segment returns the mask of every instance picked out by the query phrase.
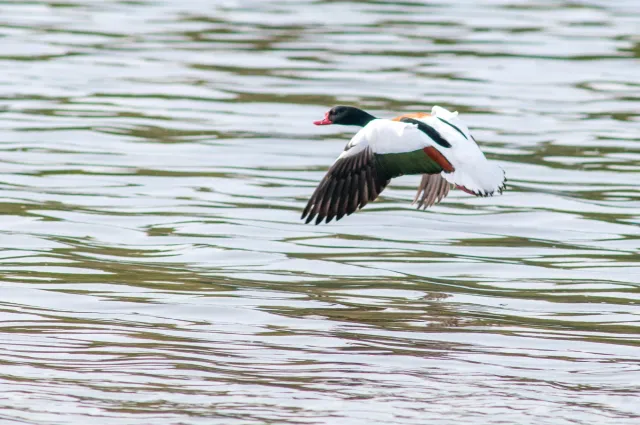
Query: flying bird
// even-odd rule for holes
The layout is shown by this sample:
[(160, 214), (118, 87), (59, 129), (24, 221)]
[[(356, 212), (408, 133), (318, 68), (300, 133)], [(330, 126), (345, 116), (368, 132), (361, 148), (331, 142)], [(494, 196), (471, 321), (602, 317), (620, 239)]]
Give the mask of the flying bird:
[(348, 143), (319, 184), (309, 200), (301, 216), (308, 223), (315, 219), (315, 225), (325, 221), (329, 223), (334, 217), (339, 220), (375, 200), (394, 177), (413, 174), (423, 174), (414, 202), (424, 209), (441, 201), (448, 193), (452, 185), (470, 194), (478, 196), (492, 196), (505, 190), (506, 176), (500, 167), (486, 159), (466, 125), (460, 119), (457, 112), (451, 112), (441, 106), (433, 106), (431, 113), (415, 113), (403, 115), (392, 119), (380, 119), (360, 109), (349, 106), (335, 106), (328, 111), (322, 120), (314, 121), (315, 125), (341, 124), (362, 127)]

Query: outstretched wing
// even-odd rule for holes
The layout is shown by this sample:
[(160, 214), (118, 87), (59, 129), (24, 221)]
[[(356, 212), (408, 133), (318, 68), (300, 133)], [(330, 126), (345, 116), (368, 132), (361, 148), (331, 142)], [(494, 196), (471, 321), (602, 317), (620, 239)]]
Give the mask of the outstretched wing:
[(376, 164), (375, 156), (370, 146), (366, 147), (353, 155), (341, 155), (331, 167), (314, 192), (301, 215), (307, 224), (316, 217), (316, 225), (325, 220), (328, 224), (335, 216), (337, 221), (345, 215), (349, 215), (377, 198), (390, 181), (391, 176)]
[(448, 195), (451, 184), (443, 178), (440, 174), (423, 174), (420, 184), (412, 204), (417, 204), (417, 209), (426, 209), (438, 203)]
[(317, 224), (323, 221), (330, 222), (334, 217), (338, 220), (375, 200), (392, 178), (406, 174), (424, 174), (414, 201), (421, 208), (426, 208), (437, 203), (447, 195), (450, 188), (448, 182), (476, 196), (487, 196), (504, 191), (506, 179), (502, 169), (486, 159), (464, 123), (457, 117), (457, 113), (452, 113), (436, 105), (430, 114), (425, 113), (407, 114), (391, 120), (374, 120), (356, 134), (319, 184), (303, 212), (302, 217), (308, 223), (315, 218)]
[[(303, 211), (302, 218), (308, 223), (315, 218), (316, 225), (323, 221), (330, 222), (334, 217), (338, 220), (344, 216), (349, 215), (376, 199), (392, 178), (407, 174), (437, 174), (445, 170), (452, 170), (450, 163), (433, 147), (424, 142), (421, 133), (414, 123), (398, 123), (387, 121), (371, 125), (359, 131), (347, 145), (345, 150), (331, 167), (314, 192)], [(438, 188), (436, 198), (442, 193), (443, 188)]]

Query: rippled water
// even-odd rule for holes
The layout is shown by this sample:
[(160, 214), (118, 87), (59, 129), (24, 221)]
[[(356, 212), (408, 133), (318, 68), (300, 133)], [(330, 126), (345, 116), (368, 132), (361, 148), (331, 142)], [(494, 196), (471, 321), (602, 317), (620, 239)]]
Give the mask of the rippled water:
[[(43, 424), (561, 424), (640, 424), (640, 260), (640, 4), (636, 1), (460, 1), (426, 4), (419, 1), (189, 1), (0, 1), (1, 284), (0, 419), (4, 423)], [(386, 118), (438, 104), (460, 110), (487, 154), (507, 171), (510, 187), (503, 197), (481, 199), (455, 191), (440, 205), (423, 213), (410, 207), (419, 176), (397, 178), (380, 201), (337, 223), (319, 226), (303, 225), (298, 216), (314, 187), (354, 130), (346, 127), (315, 127), (310, 123), (338, 102), (355, 104)]]

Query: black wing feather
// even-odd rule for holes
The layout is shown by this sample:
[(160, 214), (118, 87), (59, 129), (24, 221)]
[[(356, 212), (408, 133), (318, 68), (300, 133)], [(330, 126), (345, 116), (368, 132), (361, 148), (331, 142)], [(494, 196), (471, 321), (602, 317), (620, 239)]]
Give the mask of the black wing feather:
[(307, 203), (301, 218), (307, 223), (311, 222), (315, 217), (315, 224), (325, 221), (329, 223), (334, 217), (339, 221), (344, 215), (349, 215), (377, 198), (390, 181), (391, 176), (386, 176), (382, 170), (376, 170), (375, 157), (369, 146), (362, 151), (352, 156), (337, 160), (330, 168)]

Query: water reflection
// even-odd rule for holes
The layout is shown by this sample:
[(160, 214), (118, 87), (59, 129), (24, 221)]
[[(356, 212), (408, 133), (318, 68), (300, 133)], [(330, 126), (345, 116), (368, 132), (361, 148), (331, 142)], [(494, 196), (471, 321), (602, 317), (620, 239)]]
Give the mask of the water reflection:
[[(639, 265), (638, 118), (638, 8), (635, 1), (563, 3), (474, 2), (426, 4), (422, 2), (248, 1), (193, 2), (0, 2), (0, 61), (5, 65), (0, 79), (1, 209), (0, 241), (3, 389), (0, 418), (9, 422), (83, 424), (95, 417), (102, 423), (268, 423), (423, 424), (425, 415), (435, 423), (631, 424), (637, 422)], [(338, 102), (356, 104), (382, 117), (428, 108), (435, 103), (461, 111), (486, 153), (510, 175), (510, 189), (501, 197), (479, 200), (456, 191), (430, 212), (411, 210), (417, 176), (395, 180), (379, 202), (339, 223), (316, 227), (300, 224), (299, 215), (309, 194), (352, 133), (349, 128), (314, 128), (310, 122)]]

